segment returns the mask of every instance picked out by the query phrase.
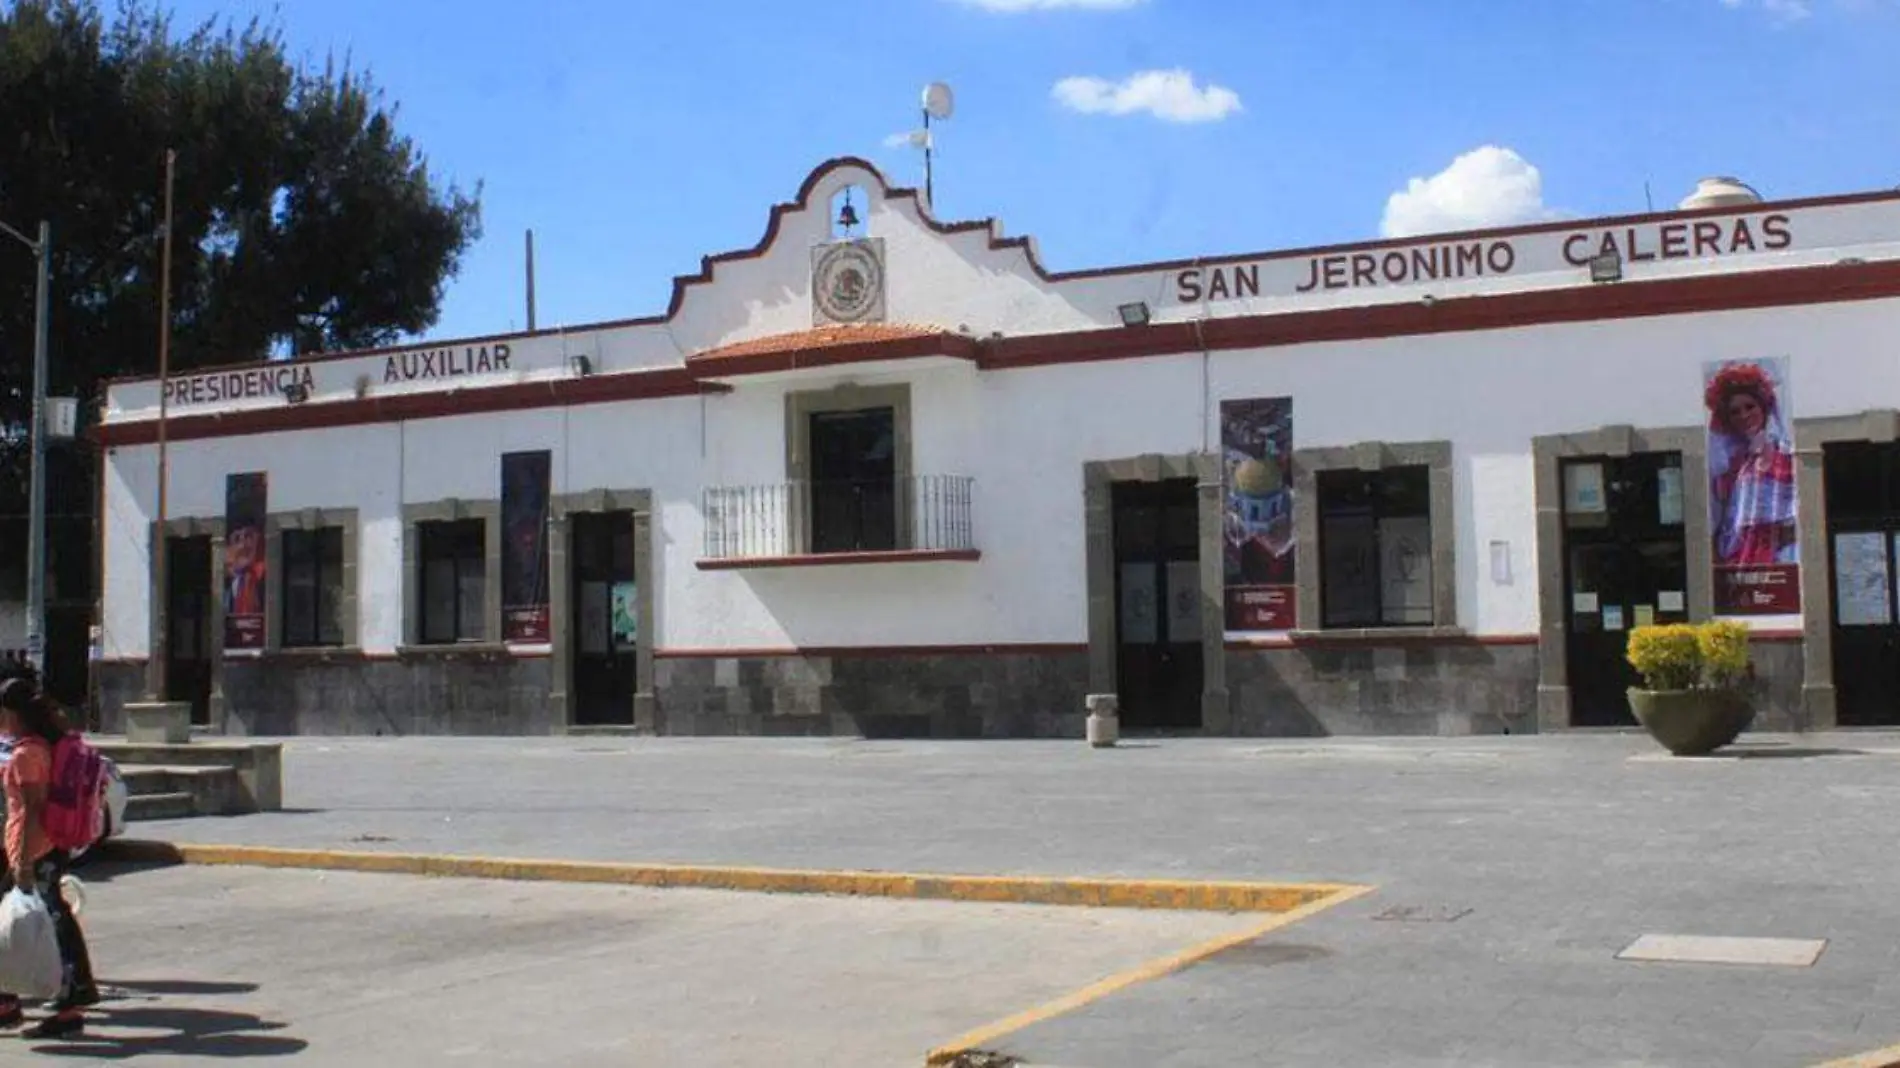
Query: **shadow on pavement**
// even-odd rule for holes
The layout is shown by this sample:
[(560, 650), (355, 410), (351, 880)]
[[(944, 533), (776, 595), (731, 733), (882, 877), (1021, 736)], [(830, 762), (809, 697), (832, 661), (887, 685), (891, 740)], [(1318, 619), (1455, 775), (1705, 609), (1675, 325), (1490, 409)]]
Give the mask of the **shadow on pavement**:
[(1862, 750), (1836, 747), (1732, 747), (1710, 755), (1717, 758), (1738, 759), (1754, 759), (1787, 758), (1795, 759), (1837, 756), (1859, 756), (1868, 755)]
[(176, 866), (176, 863), (154, 860), (127, 860), (112, 856), (109, 846), (105, 853), (98, 855), (89, 854), (80, 863), (73, 865), (72, 874), (84, 884), (105, 884), (126, 876)]
[(111, 994), (122, 991), (151, 995), (203, 996), (230, 995), (256, 992), (259, 988), (256, 983), (189, 980), (140, 980), (102, 983), (102, 988)]
[[(88, 1033), (75, 1038), (33, 1046), (35, 1052), (56, 1056), (110, 1060), (123, 1060), (149, 1055), (220, 1058), (278, 1057), (297, 1054), (309, 1047), (305, 1040), (273, 1033), (289, 1026), (248, 1013), (187, 1007), (139, 1006), (120, 1007), (108, 1003), (93, 1010), (88, 1017)], [(138, 1033), (123, 1035), (104, 1033), (124, 1028)], [(249, 984), (224, 984), (236, 988), (255, 987)]]
[(1333, 950), (1319, 946), (1256, 941), (1232, 946), (1207, 957), (1202, 965), (1237, 965), (1257, 967), (1272, 967), (1280, 965), (1304, 963), (1323, 959), (1333, 956)]

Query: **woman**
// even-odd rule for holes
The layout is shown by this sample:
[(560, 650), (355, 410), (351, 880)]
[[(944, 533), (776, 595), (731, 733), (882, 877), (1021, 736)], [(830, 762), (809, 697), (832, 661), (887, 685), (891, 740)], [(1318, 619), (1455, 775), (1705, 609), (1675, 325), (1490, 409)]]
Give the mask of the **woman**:
[[(14, 886), (34, 888), (52, 914), (63, 967), (62, 988), (51, 1006), (54, 1014), (25, 1032), (27, 1038), (46, 1039), (82, 1034), (84, 1029), (83, 1006), (98, 1003), (98, 993), (82, 931), (63, 897), (61, 882), (71, 861), (67, 852), (53, 848), (43, 828), (42, 815), (53, 766), (53, 747), (67, 730), (57, 707), (28, 679), (15, 678), (0, 682), (0, 732), (14, 744), (1, 777), (7, 804), (5, 842), (9, 890)], [(24, 1019), (19, 997), (0, 993), (0, 1027), (18, 1026)]]
[(1757, 566), (1797, 562), (1796, 495), (1793, 452), (1771, 378), (1756, 364), (1745, 363), (1726, 366), (1710, 380), (1705, 395), (1711, 429), (1711, 507), (1714, 523), (1714, 553), (1717, 566)]

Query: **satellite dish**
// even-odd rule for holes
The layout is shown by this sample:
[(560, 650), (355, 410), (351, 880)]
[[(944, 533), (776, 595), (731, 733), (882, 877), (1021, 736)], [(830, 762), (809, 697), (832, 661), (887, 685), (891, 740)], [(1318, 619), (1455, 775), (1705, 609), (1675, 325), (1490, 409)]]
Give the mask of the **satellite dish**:
[(922, 96), (922, 106), (925, 113), (932, 118), (939, 120), (948, 120), (954, 114), (954, 94), (947, 84), (940, 82), (933, 82), (925, 87)]

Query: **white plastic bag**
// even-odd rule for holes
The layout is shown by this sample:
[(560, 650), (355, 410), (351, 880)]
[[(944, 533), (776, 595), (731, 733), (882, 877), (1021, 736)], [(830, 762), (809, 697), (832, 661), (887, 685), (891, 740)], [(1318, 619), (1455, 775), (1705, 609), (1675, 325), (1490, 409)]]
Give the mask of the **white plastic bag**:
[(57, 996), (62, 985), (63, 971), (52, 914), (39, 895), (25, 892), (16, 887), (0, 899), (0, 990), (30, 999), (42, 999)]

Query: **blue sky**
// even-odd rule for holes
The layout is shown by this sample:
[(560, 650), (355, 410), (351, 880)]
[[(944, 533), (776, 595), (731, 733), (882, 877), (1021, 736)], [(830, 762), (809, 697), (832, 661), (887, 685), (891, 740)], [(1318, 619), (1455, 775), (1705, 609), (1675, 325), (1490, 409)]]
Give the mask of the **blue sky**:
[(900, 185), (921, 184), (921, 157), (885, 139), (915, 126), (921, 85), (938, 78), (957, 88), (958, 115), (938, 130), (937, 211), (946, 220), (998, 215), (1012, 234), (1033, 234), (1053, 270), (1367, 239), (1394, 232), (1643, 210), (1647, 180), (1657, 207), (1673, 206), (1705, 174), (1737, 174), (1774, 199), (1900, 186), (1900, 0), (834, 0), (800, 5), (769, 0), (544, 0), (541, 4), (484, 0), (188, 0), (175, 5), (179, 18), (275, 12), (294, 48), (317, 60), (333, 49), (372, 71), (440, 176), (483, 189), (485, 236), (450, 287), (435, 338), (503, 331), (523, 326), (522, 231), (536, 230), (539, 320), (546, 327), (663, 311), (674, 275), (696, 271), (701, 256), (755, 243), (772, 204), (789, 198), (814, 166), (835, 154), (869, 157)]

